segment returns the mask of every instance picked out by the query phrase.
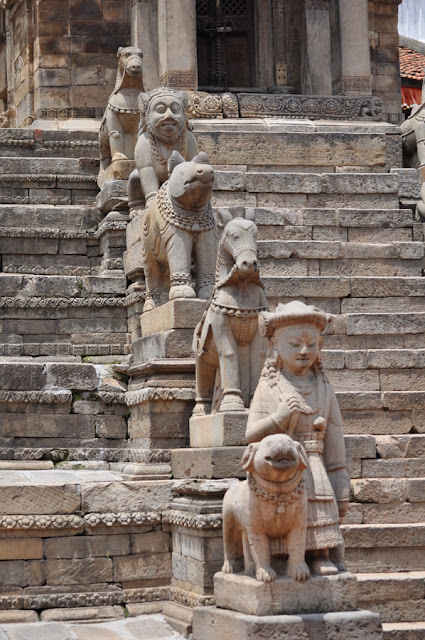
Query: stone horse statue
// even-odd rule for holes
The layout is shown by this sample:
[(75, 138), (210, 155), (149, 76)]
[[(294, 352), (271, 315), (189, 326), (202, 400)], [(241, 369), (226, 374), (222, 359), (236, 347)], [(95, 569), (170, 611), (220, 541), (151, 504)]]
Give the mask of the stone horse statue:
[(417, 152), (422, 181), (422, 185), (420, 193), (420, 199), (417, 205), (416, 212), (418, 216), (419, 213), (418, 219), (425, 218), (425, 89), (423, 84), (422, 91), (421, 105), (413, 108), (411, 114), (401, 125), (401, 132), (403, 151), (409, 157)]
[(101, 123), (99, 135), (100, 163), (100, 169), (98, 179), (98, 183), (101, 188), (105, 179), (105, 171), (113, 162), (124, 160), (134, 160), (134, 151), (137, 140), (140, 117), (138, 103), (139, 93), (143, 91), (143, 69), (142, 65), (143, 55), (140, 49), (133, 47), (120, 47), (117, 52), (118, 66), (115, 88), (110, 97)]
[(219, 243), (214, 290), (204, 315), (195, 330), (194, 347), (196, 362), (196, 386), (197, 402), (193, 415), (204, 415), (211, 411), (244, 411), (257, 385), (266, 354), (267, 344), (258, 329), (258, 313), (268, 308), (263, 286), (260, 280), (257, 263), (257, 228), (254, 222), (254, 209), (234, 208), (217, 210), (218, 225), (224, 229)]
[[(143, 312), (150, 311), (160, 304), (165, 292), (169, 288), (169, 299), (198, 297), (208, 299), (212, 292), (214, 280), (214, 269), (217, 252), (217, 231), (210, 201), (213, 186), (214, 172), (205, 153), (201, 152), (187, 163), (178, 151), (173, 151), (168, 161), (169, 180), (163, 184), (145, 212), (142, 223), (143, 261), (146, 285), (146, 297)], [(191, 285), (191, 267), (192, 257), (195, 264), (197, 287), (196, 294)]]

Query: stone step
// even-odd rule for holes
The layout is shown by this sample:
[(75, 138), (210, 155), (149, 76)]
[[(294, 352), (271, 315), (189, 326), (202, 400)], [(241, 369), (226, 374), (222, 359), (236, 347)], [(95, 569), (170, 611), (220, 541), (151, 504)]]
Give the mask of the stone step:
[(384, 636), (384, 640), (423, 640), (425, 637), (425, 622), (404, 622), (400, 623), (384, 623), (382, 624)]
[(423, 258), (424, 250), (422, 242), (398, 243), (363, 243), (349, 243), (317, 241), (278, 241), (272, 242), (260, 241), (258, 248), (259, 262), (262, 276), (272, 276), (282, 274), (300, 276), (304, 275), (321, 276), (366, 276), (372, 272), (381, 276), (399, 276), (408, 277), (421, 276), (423, 272)]
[(358, 607), (372, 610), (379, 613), (383, 622), (388, 623), (420, 622), (425, 620), (425, 571), (411, 571), (403, 573), (383, 573), (375, 574), (371, 573), (357, 574), (358, 586)]
[(96, 207), (85, 205), (84, 206), (67, 204), (54, 206), (47, 204), (21, 204), (0, 204), (0, 226), (1, 234), (11, 233), (15, 231), (23, 237), (36, 237), (39, 232), (44, 233), (49, 230), (62, 233), (66, 232), (75, 233), (77, 238), (81, 234), (87, 234), (91, 231), (95, 231), (103, 216)]
[[(75, 306), (89, 306), (95, 304), (94, 299), (124, 296), (126, 291), (126, 279), (122, 276), (90, 276), (80, 277), (72, 276), (4, 274), (0, 274), (0, 301), (4, 296), (8, 299), (14, 297), (18, 298), (17, 302), (11, 301), (7, 304), (3, 300), (3, 306), (25, 306), (29, 300), (34, 298), (55, 299), (64, 299), (73, 298)], [(47, 301), (46, 306), (54, 305), (54, 301)], [(85, 298), (92, 298), (89, 304)], [(102, 306), (101, 300), (97, 303)]]
[(98, 149), (98, 131), (58, 130), (22, 129), (7, 128), (0, 131), (0, 151), (2, 157), (41, 157), (45, 158), (54, 157), (73, 157), (77, 158), (88, 157), (97, 159), (99, 154)]
[(370, 572), (374, 573), (425, 570), (425, 558), (421, 550), (425, 543), (425, 522), (406, 525), (402, 524), (341, 525), (346, 547), (346, 564), (349, 571), (358, 572)]

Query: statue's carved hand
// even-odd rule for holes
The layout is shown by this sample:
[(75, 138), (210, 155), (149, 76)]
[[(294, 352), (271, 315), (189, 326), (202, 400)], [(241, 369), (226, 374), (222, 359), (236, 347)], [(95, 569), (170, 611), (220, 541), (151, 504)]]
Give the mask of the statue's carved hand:
[(300, 405), (297, 399), (291, 396), (290, 398), (280, 403), (276, 412), (272, 416), (276, 423), (284, 430), (285, 430), (288, 425), (291, 418), (295, 413), (299, 413), (301, 409)]

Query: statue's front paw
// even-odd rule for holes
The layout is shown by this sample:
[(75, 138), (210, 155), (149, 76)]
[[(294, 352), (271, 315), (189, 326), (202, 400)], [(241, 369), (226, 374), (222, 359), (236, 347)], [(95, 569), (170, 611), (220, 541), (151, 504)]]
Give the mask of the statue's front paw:
[(123, 153), (117, 152), (113, 154), (111, 161), (112, 162), (124, 160), (128, 160), (127, 155), (126, 157)]
[(229, 560), (225, 560), (223, 565), (222, 568), (222, 572), (227, 574), (234, 573), (233, 567), (231, 562)]
[(293, 564), (289, 562), (288, 566), (287, 575), (292, 578), (300, 582), (306, 581), (310, 576), (310, 571), (306, 563), (304, 561)]
[(276, 580), (277, 575), (275, 571), (270, 567), (262, 567), (256, 570), (256, 579), (265, 583), (270, 583)]

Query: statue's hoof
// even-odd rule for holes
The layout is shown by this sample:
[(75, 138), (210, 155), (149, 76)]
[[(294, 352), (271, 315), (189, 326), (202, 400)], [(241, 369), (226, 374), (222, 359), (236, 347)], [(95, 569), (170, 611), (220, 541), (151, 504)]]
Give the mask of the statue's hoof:
[(171, 300), (179, 298), (195, 298), (196, 294), (194, 290), (191, 286), (187, 285), (181, 285), (179, 286), (171, 286), (169, 293), (169, 299)]
[(146, 300), (143, 307), (143, 313), (154, 310), (156, 307), (155, 303), (153, 300), (149, 299), (150, 300)]
[(311, 564), (310, 569), (312, 575), (318, 575), (323, 576), (334, 575), (338, 573), (338, 570), (334, 563), (328, 559), (319, 557), (314, 559)]
[(212, 404), (213, 403), (209, 402), (200, 401), (195, 404), (192, 415), (196, 417), (201, 416), (209, 415), (211, 412)]
[(219, 412), (234, 412), (245, 411), (245, 406), (243, 401), (241, 397), (236, 394), (226, 394), (221, 401), (220, 405)]
[(199, 288), (197, 293), (197, 297), (201, 299), (207, 300), (210, 298), (213, 291), (213, 287), (211, 286), (205, 286)]
[(124, 153), (117, 152), (115, 153), (114, 153), (112, 157), (111, 162), (121, 161), (124, 160), (128, 160), (128, 157), (123, 154)]

